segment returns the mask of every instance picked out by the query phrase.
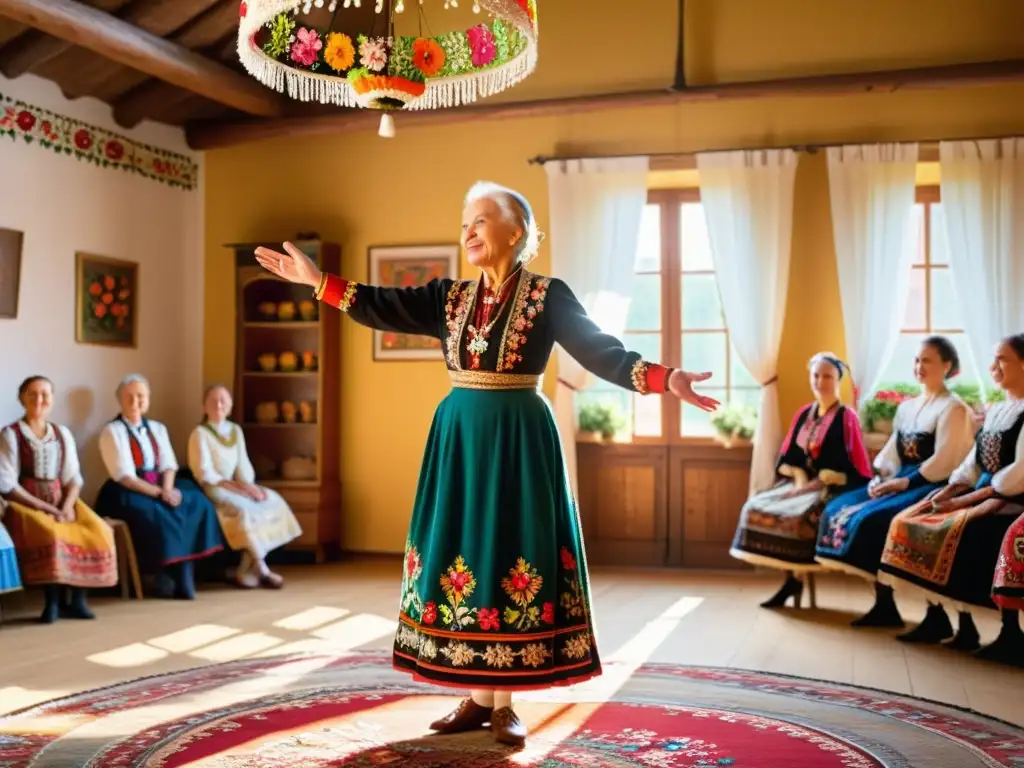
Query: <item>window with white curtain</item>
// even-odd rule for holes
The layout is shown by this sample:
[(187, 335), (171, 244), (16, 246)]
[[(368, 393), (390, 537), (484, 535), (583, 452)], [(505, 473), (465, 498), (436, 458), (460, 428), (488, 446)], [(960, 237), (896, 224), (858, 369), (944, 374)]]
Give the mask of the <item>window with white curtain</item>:
[(961, 362), (961, 374), (951, 382), (955, 385), (978, 385), (982, 374), (972, 357), (962, 321), (959, 302), (954, 287), (941, 200), (938, 186), (925, 186), (917, 189), (914, 213), (918, 235), (918, 246), (912, 268), (908, 301), (899, 341), (881, 379), (879, 390), (898, 383), (914, 384), (913, 360), (921, 341), (929, 335), (941, 335), (946, 337), (956, 346)]
[[(646, 359), (695, 371), (711, 371), (714, 377), (700, 390), (724, 402), (737, 401), (758, 407), (760, 389), (738, 358), (730, 340), (721, 303), (698, 189), (650, 190), (642, 219), (630, 308), (623, 340), (627, 348), (641, 353)], [(635, 395), (597, 378), (588, 389), (577, 397), (579, 406), (594, 401), (614, 404), (624, 418), (623, 434), (638, 442), (676, 442), (714, 437), (709, 414), (694, 408), (681, 408), (675, 399)]]

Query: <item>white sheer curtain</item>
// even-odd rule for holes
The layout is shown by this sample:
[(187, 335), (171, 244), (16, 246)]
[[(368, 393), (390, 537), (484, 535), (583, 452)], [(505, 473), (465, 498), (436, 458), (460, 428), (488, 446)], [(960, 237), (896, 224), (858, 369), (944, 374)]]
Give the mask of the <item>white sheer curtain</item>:
[[(1021, 296), (1024, 279), (1024, 137), (997, 140), (940, 142), (941, 198), (949, 245), (950, 265), (973, 358), (983, 370), (997, 342), (1006, 335), (1024, 332), (1024, 301)], [(981, 376), (989, 388), (988, 376)]]
[(833, 231), (846, 343), (846, 358), (853, 378), (855, 407), (861, 394), (869, 394), (878, 383), (898, 341), (909, 293), (911, 267), (917, 242), (913, 214), (915, 198), (918, 144), (910, 143), (833, 147), (827, 153)]
[[(551, 274), (565, 281), (575, 293), (593, 320), (607, 333), (619, 335), (623, 332), (629, 305), (641, 219), (647, 195), (648, 157), (629, 157), (552, 161), (545, 164), (548, 179), (551, 252)], [(577, 492), (576, 451), (576, 414), (575, 393), (586, 386), (588, 373), (559, 346), (557, 352), (559, 380), (555, 395), (554, 410), (563, 445), (567, 469), (573, 491)]]
[(775, 459), (782, 437), (778, 408), (777, 365), (789, 276), (796, 155), (792, 150), (760, 150), (697, 154), (697, 161), (702, 205), (705, 212), (717, 281), (730, 338), (742, 363), (762, 385), (758, 425), (754, 439), (750, 483), (751, 492), (773, 485)]

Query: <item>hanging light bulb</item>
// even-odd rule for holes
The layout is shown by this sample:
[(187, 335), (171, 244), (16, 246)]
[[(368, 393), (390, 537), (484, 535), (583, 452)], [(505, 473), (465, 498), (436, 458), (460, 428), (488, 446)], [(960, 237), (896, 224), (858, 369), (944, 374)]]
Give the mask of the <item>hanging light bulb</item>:
[(403, 0), (397, 0), (396, 4), (394, 9), (396, 13), (403, 13), (405, 8)]
[(395, 126), (393, 118), (389, 113), (386, 112), (382, 114), (378, 132), (378, 136), (385, 138), (393, 138), (395, 135)]
[(478, 14), (482, 11), (478, 2), (474, 2), (473, 6), (472, 7), (472, 11), (474, 14)]
[(331, 0), (328, 7), (328, 11), (332, 13), (336, 11), (337, 7), (337, 0)]
[(323, 8), (324, 2), (324, 0), (314, 0), (314, 7), (319, 8), (317, 9)]

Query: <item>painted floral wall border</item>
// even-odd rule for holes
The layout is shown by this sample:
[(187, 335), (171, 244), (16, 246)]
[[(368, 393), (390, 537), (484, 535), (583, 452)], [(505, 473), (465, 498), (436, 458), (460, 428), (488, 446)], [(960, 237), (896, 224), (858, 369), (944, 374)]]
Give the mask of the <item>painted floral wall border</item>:
[(16, 141), (20, 137), (24, 142), (106, 168), (121, 169), (185, 190), (194, 190), (198, 180), (198, 165), (187, 156), (147, 145), (73, 118), (67, 117), (13, 98), (0, 92), (0, 136), (7, 136)]

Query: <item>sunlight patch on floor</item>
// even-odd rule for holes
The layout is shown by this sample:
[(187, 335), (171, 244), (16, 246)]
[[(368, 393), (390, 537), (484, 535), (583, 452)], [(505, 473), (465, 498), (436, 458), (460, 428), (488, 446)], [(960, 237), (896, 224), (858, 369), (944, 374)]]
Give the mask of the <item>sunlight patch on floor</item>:
[(309, 631), (338, 620), (350, 614), (349, 610), (341, 608), (324, 606), (313, 606), (313, 607), (274, 622), (273, 627), (295, 631)]
[(16, 686), (0, 687), (0, 716), (18, 710), (55, 698), (69, 695), (72, 691), (62, 690), (44, 690), (28, 689)]
[[(538, 730), (545, 735), (544, 744), (528, 739), (525, 748), (509, 758), (511, 763), (526, 765), (542, 760), (550, 748), (543, 746), (559, 743), (581, 727), (590, 716), (621, 689), (637, 669), (647, 662), (653, 654), (687, 616), (703, 602), (704, 598), (694, 597), (682, 597), (655, 618), (647, 623), (610, 656), (602, 657), (603, 675), (567, 689), (551, 689), (533, 694), (524, 695), (524, 702), (568, 701), (568, 706), (549, 721), (541, 723)], [(529, 728), (532, 708), (528, 705), (517, 708)], [(581, 704), (571, 703), (582, 699), (586, 702)]]
[(188, 653), (204, 646), (238, 634), (241, 630), (219, 625), (209, 624), (197, 624), (179, 631), (147, 640), (147, 644), (172, 653)]

